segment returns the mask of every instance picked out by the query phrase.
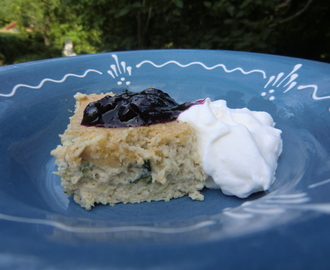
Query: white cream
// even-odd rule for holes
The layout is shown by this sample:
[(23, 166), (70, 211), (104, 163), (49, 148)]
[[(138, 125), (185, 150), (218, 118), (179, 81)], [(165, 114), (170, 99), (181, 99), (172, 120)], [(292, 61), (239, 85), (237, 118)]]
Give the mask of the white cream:
[(277, 160), (282, 150), (281, 130), (274, 128), (273, 118), (267, 112), (261, 112), (251, 111), (246, 108), (240, 109), (229, 109), (224, 100), (219, 100), (212, 102), (208, 97), (203, 104), (193, 106), (179, 115), (178, 120), (188, 122), (195, 130), (197, 134), (199, 146), (199, 152), (202, 158), (203, 166), (206, 174), (210, 176), (206, 182), (206, 187), (211, 188), (221, 188), (222, 192), (227, 195), (233, 195), (244, 198), (255, 192), (267, 190), (271, 185), (275, 179), (275, 172), (277, 165)]

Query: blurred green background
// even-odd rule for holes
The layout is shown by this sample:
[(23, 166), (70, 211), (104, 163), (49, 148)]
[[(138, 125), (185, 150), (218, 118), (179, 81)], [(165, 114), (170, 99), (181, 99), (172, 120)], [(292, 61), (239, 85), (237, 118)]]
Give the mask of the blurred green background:
[(5, 65), (36, 60), (63, 56), (63, 48), (67, 37), (73, 42), (73, 49), (76, 54), (82, 54), (123, 50), (152, 49), (168, 49), (181, 48), (232, 50), (275, 54), (309, 59), (326, 62), (330, 62), (330, 0), (219, 0), (215, 1), (187, 0), (49, 0), (40, 1), (21, 0), (0, 0), (0, 65)]

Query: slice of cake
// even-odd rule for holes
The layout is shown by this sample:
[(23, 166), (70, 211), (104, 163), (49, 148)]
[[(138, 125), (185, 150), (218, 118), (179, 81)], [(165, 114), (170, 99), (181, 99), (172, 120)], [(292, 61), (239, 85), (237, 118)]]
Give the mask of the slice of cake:
[[(75, 95), (76, 109), (64, 134), (60, 135), (62, 144), (50, 153), (56, 157), (58, 170), (65, 193), (72, 195), (75, 201), (89, 211), (96, 204), (136, 203), (163, 200), (168, 201), (172, 198), (176, 198), (188, 195), (195, 200), (203, 200), (203, 195), (199, 192), (204, 186), (205, 175), (197, 147), (197, 139), (194, 131), (188, 123), (176, 121), (175, 114), (169, 122), (163, 123), (164, 119), (155, 116), (154, 109), (147, 106), (142, 101), (140, 110), (135, 105), (128, 109), (124, 106), (121, 110), (121, 118), (113, 115), (112, 105), (108, 102), (114, 94), (95, 95), (86, 95), (79, 93)], [(103, 111), (103, 118), (97, 115), (96, 110), (101, 111), (99, 100), (107, 105), (107, 111)], [(119, 120), (128, 123), (128, 127), (112, 126), (108, 123), (117, 123)], [(171, 110), (179, 112), (184, 106), (180, 105)], [(148, 108), (148, 118), (142, 110)], [(164, 111), (158, 114), (162, 116), (169, 112)], [(152, 123), (147, 122), (153, 117), (156, 119)], [(152, 88), (149, 92), (154, 92)]]

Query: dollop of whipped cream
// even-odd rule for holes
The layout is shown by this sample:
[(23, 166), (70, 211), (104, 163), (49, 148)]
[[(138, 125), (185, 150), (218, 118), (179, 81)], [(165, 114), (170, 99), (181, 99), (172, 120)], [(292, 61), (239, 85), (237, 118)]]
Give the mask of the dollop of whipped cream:
[(227, 103), (223, 100), (219, 100), (212, 102), (208, 97), (202, 105), (194, 105), (179, 115), (178, 120), (188, 122), (194, 129), (197, 135), (198, 143), (198, 148), (202, 161), (205, 173), (209, 176), (206, 182), (206, 187), (211, 188), (220, 188), (225, 195), (234, 195), (241, 198), (247, 198), (251, 193), (268, 190), (275, 179), (275, 173), (278, 158), (282, 150), (281, 130), (274, 128), (274, 122), (272, 118), (268, 113), (264, 112), (251, 111), (246, 108), (238, 109), (231, 109), (227, 107)]

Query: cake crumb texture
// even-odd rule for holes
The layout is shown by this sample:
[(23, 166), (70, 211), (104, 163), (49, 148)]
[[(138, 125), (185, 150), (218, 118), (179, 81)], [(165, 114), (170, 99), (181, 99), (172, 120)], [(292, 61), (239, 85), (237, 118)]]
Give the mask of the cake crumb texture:
[(176, 121), (142, 127), (113, 128), (87, 127), (80, 124), (85, 107), (91, 102), (103, 98), (106, 94), (99, 95), (93, 94), (88, 96), (77, 92), (75, 96), (76, 102), (76, 109), (74, 114), (70, 119), (70, 123), (61, 138), (61, 144), (50, 153), (56, 157), (56, 163), (58, 167), (58, 173), (61, 177), (61, 183), (66, 193), (73, 196), (74, 200), (83, 207), (89, 210), (96, 204), (137, 203), (163, 200), (168, 201), (188, 194), (193, 200), (203, 200), (203, 195), (199, 192), (204, 186), (204, 182), (206, 178), (197, 149), (197, 138), (192, 128), (188, 123)]

